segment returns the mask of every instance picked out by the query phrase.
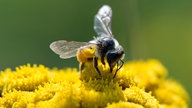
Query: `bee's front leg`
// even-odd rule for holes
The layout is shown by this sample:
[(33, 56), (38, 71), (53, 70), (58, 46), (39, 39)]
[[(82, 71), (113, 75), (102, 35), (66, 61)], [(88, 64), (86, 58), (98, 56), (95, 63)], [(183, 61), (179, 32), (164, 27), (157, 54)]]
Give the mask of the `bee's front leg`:
[(100, 71), (98, 67), (98, 58), (97, 57), (93, 57), (93, 63), (94, 67), (96, 70), (96, 71), (99, 75), (101, 78), (101, 74)]
[(116, 75), (118, 70), (120, 70), (124, 63), (120, 58), (120, 61), (117, 62), (117, 68), (115, 73), (113, 77), (114, 79)]

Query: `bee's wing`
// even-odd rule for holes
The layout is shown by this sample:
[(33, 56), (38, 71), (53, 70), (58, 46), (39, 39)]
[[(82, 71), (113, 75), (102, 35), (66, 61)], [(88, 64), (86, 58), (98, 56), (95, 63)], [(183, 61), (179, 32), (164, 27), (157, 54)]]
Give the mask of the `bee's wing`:
[(102, 6), (96, 15), (94, 21), (94, 29), (97, 34), (101, 36), (106, 36), (113, 37), (113, 35), (111, 29), (112, 12), (112, 9), (107, 5), (103, 5), (105, 6)]
[(79, 48), (88, 44), (87, 42), (82, 42), (72, 41), (62, 40), (58, 40), (60, 41), (56, 41), (50, 44), (50, 48), (53, 49), (51, 50), (60, 56), (60, 58), (66, 59), (69, 58), (76, 56), (76, 54), (78, 50), (78, 48)]

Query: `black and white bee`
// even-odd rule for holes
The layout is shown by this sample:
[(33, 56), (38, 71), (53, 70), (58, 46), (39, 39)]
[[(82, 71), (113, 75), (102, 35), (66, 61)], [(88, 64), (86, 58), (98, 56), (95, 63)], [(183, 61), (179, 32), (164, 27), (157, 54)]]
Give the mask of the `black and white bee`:
[[(94, 21), (94, 29), (98, 36), (92, 40), (88, 42), (82, 42), (72, 41), (62, 40), (56, 41), (50, 44), (50, 48), (57, 54), (61, 57), (61, 58), (66, 59), (77, 56), (79, 62), (86, 63), (84, 62), (89, 61), (91, 60), (96, 71), (101, 78), (101, 73), (98, 67), (98, 65), (99, 59), (103, 65), (106, 65), (105, 61), (107, 62), (110, 68), (109, 72), (110, 71), (111, 73), (116, 65), (117, 67), (115, 73), (113, 76), (114, 79), (116, 75), (118, 70), (122, 67), (124, 62), (122, 61), (124, 56), (124, 51), (122, 47), (114, 37), (114, 36), (112, 33), (111, 27), (112, 13), (112, 9), (107, 5), (105, 5), (101, 7), (98, 12), (95, 16)], [(81, 67), (80, 71), (82, 69)]]

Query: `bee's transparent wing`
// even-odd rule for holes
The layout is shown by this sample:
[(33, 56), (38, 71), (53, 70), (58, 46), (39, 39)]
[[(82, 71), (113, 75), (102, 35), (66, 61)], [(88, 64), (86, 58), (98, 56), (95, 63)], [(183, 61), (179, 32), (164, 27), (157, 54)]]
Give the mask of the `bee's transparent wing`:
[(69, 58), (76, 56), (76, 54), (78, 50), (78, 48), (81, 48), (79, 47), (84, 46), (88, 44), (87, 42), (82, 42), (72, 41), (62, 40), (58, 40), (60, 41), (56, 41), (50, 44), (50, 48), (53, 49), (51, 50), (60, 56), (60, 58), (66, 59)]
[(107, 5), (103, 5), (105, 6), (102, 6), (96, 15), (94, 21), (94, 29), (97, 34), (101, 36), (106, 36), (113, 37), (111, 29), (112, 12), (112, 9)]

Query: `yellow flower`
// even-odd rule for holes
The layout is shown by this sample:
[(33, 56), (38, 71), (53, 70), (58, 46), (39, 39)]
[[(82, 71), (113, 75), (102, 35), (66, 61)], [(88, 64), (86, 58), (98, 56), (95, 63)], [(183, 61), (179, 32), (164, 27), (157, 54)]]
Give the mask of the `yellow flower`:
[(0, 107), (3, 108), (45, 108), (85, 108), (89, 107), (94, 108), (102, 107), (113, 108), (145, 108), (143, 107), (152, 108), (169, 108), (173, 107), (184, 108), (188, 107), (189, 98), (187, 93), (183, 87), (177, 82), (168, 78), (167, 75), (167, 71), (163, 65), (159, 61), (155, 60), (149, 60), (147, 61), (137, 61), (127, 62), (118, 72), (115, 78), (113, 79), (114, 72), (108, 72), (109, 67), (101, 64), (98, 66), (102, 74), (102, 78), (98, 78), (98, 76), (94, 69), (92, 63), (86, 63), (84, 68), (80, 74), (76, 69), (69, 68), (63, 69), (51, 69), (46, 67), (42, 65), (34, 65), (32, 66), (28, 64), (23, 66), (17, 67), (16, 70), (6, 69), (0, 73), (0, 90), (1, 94), (0, 101)]

